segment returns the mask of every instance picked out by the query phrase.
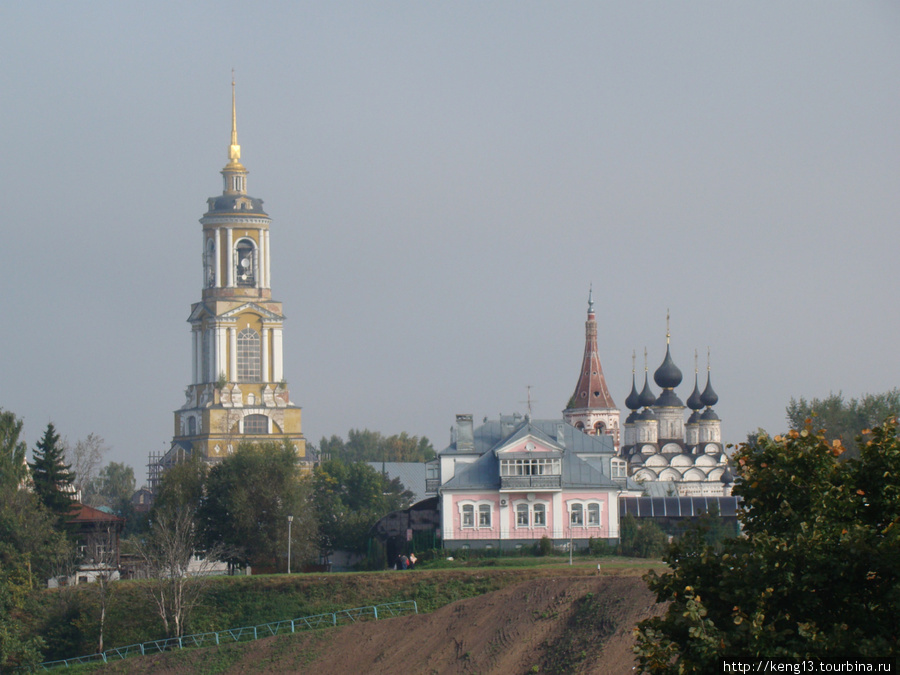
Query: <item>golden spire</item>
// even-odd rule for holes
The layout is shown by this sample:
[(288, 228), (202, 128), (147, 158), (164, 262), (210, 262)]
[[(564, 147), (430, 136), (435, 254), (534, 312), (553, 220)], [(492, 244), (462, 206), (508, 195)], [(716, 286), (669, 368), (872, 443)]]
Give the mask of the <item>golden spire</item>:
[(232, 69), (232, 122), (231, 143), (229, 151), (230, 164), (240, 164), (240, 146), (238, 143), (236, 124), (236, 110), (235, 87), (234, 69)]

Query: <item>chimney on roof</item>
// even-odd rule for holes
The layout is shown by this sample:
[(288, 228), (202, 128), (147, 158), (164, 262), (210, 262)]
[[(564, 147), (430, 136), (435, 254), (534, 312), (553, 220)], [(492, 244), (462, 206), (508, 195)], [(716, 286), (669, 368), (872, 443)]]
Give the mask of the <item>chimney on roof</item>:
[(565, 448), (565, 436), (564, 423), (558, 422), (556, 425), (556, 441), (561, 447)]
[(457, 435), (456, 448), (458, 452), (474, 452), (474, 439), (473, 416), (470, 414), (456, 414), (457, 428)]

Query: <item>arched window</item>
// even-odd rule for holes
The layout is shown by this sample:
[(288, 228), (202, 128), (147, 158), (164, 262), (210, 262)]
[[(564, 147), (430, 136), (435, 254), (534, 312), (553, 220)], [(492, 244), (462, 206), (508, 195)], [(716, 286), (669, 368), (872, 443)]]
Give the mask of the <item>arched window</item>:
[(205, 286), (209, 288), (215, 286), (215, 241), (213, 237), (207, 238), (206, 249), (204, 259), (205, 281)]
[(187, 419), (187, 435), (192, 436), (197, 433), (196, 428), (196, 418), (192, 416)]
[(584, 522), (583, 512), (583, 508), (582, 504), (572, 504), (571, 506), (570, 521), (571, 525), (579, 527), (583, 526)]
[(235, 246), (235, 271), (236, 285), (240, 287), (251, 287), (255, 286), (256, 267), (255, 262), (255, 245), (253, 241), (249, 239), (240, 239)]
[(491, 527), (491, 506), (487, 504), (480, 504), (479, 507), (479, 527)]
[(248, 327), (239, 332), (237, 338), (237, 382), (261, 382), (261, 342), (259, 333)]
[(517, 527), (529, 527), (529, 508), (528, 504), (519, 504), (516, 508), (516, 513), (517, 519), (516, 521)]
[(605, 425), (601, 422), (597, 422), (594, 426), (595, 433), (598, 435), (601, 435), (605, 433)]
[(543, 504), (535, 504), (533, 508), (534, 519), (534, 525), (537, 527), (542, 527), (546, 526), (546, 506)]
[(474, 505), (470, 504), (462, 505), (462, 515), (461, 526), (464, 528), (474, 528)]
[(243, 433), (259, 435), (268, 433), (268, 417), (260, 414), (253, 414), (244, 417), (243, 424)]
[(590, 503), (587, 510), (588, 512), (588, 526), (596, 527), (600, 526), (600, 503)]

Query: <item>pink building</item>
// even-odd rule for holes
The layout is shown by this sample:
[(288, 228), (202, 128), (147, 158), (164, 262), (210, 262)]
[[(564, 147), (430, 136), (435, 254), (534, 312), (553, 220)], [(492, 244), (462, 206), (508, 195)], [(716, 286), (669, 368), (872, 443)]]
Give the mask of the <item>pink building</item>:
[(590, 435), (561, 420), (534, 420), (516, 415), (486, 422), (474, 429), (471, 415), (458, 415), (454, 441), (439, 454), (439, 495), (442, 537), (446, 548), (499, 548), (510, 550), (531, 544), (545, 536), (560, 544), (572, 540), (576, 546), (585, 547), (589, 539), (617, 540), (619, 535), (619, 494), (640, 494), (640, 487), (626, 478), (626, 463), (616, 455), (613, 437), (606, 434)]

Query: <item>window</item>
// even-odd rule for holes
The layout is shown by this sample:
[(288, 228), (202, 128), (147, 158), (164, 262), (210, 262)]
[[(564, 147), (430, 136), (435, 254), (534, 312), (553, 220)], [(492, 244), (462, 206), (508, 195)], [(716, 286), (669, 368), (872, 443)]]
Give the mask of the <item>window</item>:
[(621, 459), (611, 459), (611, 470), (613, 478), (626, 478), (626, 462)]
[(479, 527), (491, 527), (491, 506), (488, 504), (481, 504), (478, 509), (479, 513)]
[(244, 434), (268, 434), (268, 417), (260, 414), (254, 414), (252, 415), (248, 415), (244, 418), (243, 429)]
[(206, 287), (213, 287), (215, 284), (215, 240), (211, 237), (207, 239), (205, 260), (204, 262), (206, 281)]
[(197, 433), (196, 428), (196, 418), (192, 416), (187, 419), (187, 431), (188, 435), (192, 436)]
[(599, 527), (600, 525), (600, 504), (596, 503), (592, 503), (588, 505), (588, 526)]
[(240, 287), (251, 287), (255, 286), (255, 267), (254, 263), (255, 253), (255, 246), (253, 240), (241, 239), (235, 247), (236, 285)]
[(605, 425), (601, 422), (597, 422), (594, 426), (595, 433), (598, 435), (601, 435), (605, 433)]
[(558, 458), (547, 458), (535, 459), (507, 459), (501, 460), (501, 476), (561, 475), (561, 460)]
[(529, 508), (527, 504), (519, 504), (516, 508), (516, 521), (517, 527), (529, 527)]
[(533, 518), (534, 526), (539, 527), (546, 527), (546, 506), (543, 504), (535, 504), (533, 508)]
[(261, 382), (261, 342), (259, 333), (248, 327), (239, 332), (237, 338), (237, 382)]
[(470, 504), (462, 505), (462, 527), (467, 528), (474, 528), (474, 506)]
[(572, 504), (571, 507), (570, 517), (570, 521), (571, 525), (579, 527), (583, 526), (584, 522), (583, 515), (583, 506), (580, 504)]

